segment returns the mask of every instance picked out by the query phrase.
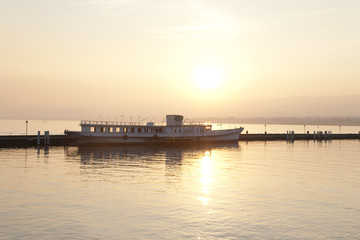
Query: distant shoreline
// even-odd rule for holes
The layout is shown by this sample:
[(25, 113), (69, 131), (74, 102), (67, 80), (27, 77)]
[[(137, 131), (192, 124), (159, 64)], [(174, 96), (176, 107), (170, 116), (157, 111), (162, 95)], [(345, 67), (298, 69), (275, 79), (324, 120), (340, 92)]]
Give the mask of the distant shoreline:
[(360, 117), (302, 117), (304, 118), (298, 117), (263, 117), (241, 118), (232, 117), (226, 118), (220, 118), (210, 117), (208, 118), (196, 118), (195, 120), (200, 122), (205, 121), (209, 121), (219, 123), (232, 123), (255, 124), (268, 124), (291, 125), (317, 125), (350, 126), (360, 126)]

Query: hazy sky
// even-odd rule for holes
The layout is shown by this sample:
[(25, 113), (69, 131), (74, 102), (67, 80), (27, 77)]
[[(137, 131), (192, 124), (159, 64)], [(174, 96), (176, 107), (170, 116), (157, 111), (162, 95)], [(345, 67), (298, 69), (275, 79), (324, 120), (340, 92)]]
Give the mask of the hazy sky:
[[(0, 0), (0, 118), (64, 118), (79, 119), (133, 115), (152, 116), (178, 113), (194, 117), (205, 115), (238, 116), (246, 112), (262, 115), (259, 104), (251, 105), (252, 101), (296, 97), (320, 97), (358, 95), (360, 91), (360, 0), (305, 0), (301, 1), (279, 0), (254, 0), (250, 1), (232, 0), (183, 0), (21, 0)], [(334, 114), (360, 114), (352, 111), (360, 105), (359, 97), (355, 102), (349, 102), (349, 111), (345, 113), (334, 108)], [(304, 115), (314, 114), (305, 110)]]

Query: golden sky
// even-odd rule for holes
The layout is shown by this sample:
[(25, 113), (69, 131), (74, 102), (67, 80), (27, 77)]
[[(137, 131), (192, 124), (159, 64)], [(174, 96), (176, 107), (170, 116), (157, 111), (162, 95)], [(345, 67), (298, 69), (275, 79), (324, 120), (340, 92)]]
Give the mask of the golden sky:
[[(358, 95), (360, 91), (360, 1), (352, 0), (337, 1), (321, 0), (288, 1), (282, 0), (269, 1), (213, 0), (170, 0), (166, 1), (146, 0), (0, 0), (0, 118), (67, 118), (74, 119), (121, 115), (159, 116), (177, 113), (192, 116), (240, 116), (247, 111), (262, 116), (261, 110), (253, 101), (294, 97), (321, 97)], [(352, 114), (353, 109), (360, 104), (357, 99), (345, 114)], [(333, 115), (342, 114), (335, 109)]]

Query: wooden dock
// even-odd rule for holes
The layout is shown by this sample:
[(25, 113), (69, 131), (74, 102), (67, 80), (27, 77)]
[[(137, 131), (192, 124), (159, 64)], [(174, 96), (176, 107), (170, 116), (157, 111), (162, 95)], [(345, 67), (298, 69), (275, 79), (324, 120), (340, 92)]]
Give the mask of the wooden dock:
[[(38, 135), (11, 135), (9, 136), (0, 136), (0, 148), (3, 147), (29, 147), (42, 146), (46, 145), (45, 139), (44, 135), (40, 136), (39, 143), (38, 140)], [(49, 142), (48, 146), (75, 146), (77, 145), (78, 137), (76, 136), (62, 135), (50, 135)]]
[(345, 134), (324, 134), (326, 133), (318, 134), (288, 134), (284, 133), (286, 134), (240, 134), (239, 141), (285, 141), (306, 140), (313, 140), (317, 141), (326, 140), (335, 140), (356, 139), (360, 139), (360, 134), (353, 134), (349, 133)]
[[(240, 134), (239, 141), (285, 141), (308, 140), (320, 141), (327, 140), (335, 140), (356, 139), (360, 139), (360, 134), (307, 134), (248, 134)], [(0, 148), (7, 147), (31, 147), (42, 146), (47, 145), (45, 140), (46, 140), (44, 135), (40, 136), (38, 141), (38, 135), (11, 135), (9, 136), (0, 136)], [(73, 134), (71, 135), (50, 135), (49, 138), (48, 146), (78, 146), (78, 139), (79, 135)]]

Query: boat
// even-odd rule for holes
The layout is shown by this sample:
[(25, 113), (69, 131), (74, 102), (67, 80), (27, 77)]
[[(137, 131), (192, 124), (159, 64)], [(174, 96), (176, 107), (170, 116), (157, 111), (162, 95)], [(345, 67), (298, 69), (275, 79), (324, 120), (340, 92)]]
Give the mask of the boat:
[[(78, 145), (113, 145), (146, 144), (161, 144), (170, 143), (174, 144), (199, 143), (218, 143), (237, 142), (240, 134), (244, 128), (241, 127), (232, 129), (213, 130), (211, 123), (184, 123), (184, 117), (181, 115), (166, 115), (166, 125), (155, 125), (154, 122), (148, 122), (145, 124), (131, 122), (129, 123), (106, 121), (91, 121), (83, 120), (80, 124), (82, 132), (78, 133)], [(65, 132), (66, 134), (71, 135), (71, 132)]]

